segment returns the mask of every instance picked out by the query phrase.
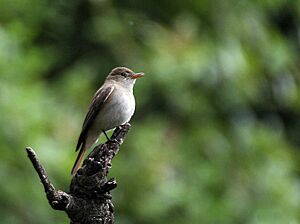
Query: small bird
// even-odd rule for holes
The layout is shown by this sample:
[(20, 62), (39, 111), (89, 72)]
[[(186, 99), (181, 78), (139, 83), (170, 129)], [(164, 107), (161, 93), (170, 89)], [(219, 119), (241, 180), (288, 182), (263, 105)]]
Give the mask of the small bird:
[(112, 70), (107, 77), (104, 83), (95, 94), (90, 105), (83, 124), (76, 148), (76, 151), (80, 150), (71, 172), (74, 176), (79, 168), (85, 152), (98, 140), (100, 134), (104, 133), (107, 139), (109, 139), (105, 131), (112, 129), (129, 121), (134, 114), (135, 106), (135, 99), (133, 93), (133, 87), (137, 78), (143, 77), (145, 73), (135, 73), (131, 70), (125, 67), (117, 67)]

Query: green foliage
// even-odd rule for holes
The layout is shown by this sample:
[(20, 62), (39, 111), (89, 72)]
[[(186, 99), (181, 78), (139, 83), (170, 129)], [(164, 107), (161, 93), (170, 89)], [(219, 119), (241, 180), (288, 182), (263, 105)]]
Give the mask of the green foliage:
[(119, 186), (113, 193), (117, 223), (123, 224), (134, 223), (250, 223), (298, 223), (300, 206), (299, 157), (300, 135), (300, 100), (299, 35), (300, 7), (299, 1), (231, 1), (158, 1), (88, 1), (80, 0), (70, 1), (0, 0), (0, 102), (1, 108), (0, 125), (0, 211), (1, 223), (66, 223), (68, 219), (65, 214), (52, 210), (47, 202), (41, 185), (26, 156), (24, 148), (29, 145), (35, 149), (54, 183), (60, 189), (67, 190), (70, 179), (70, 170), (76, 155), (74, 150), (86, 109), (93, 94), (113, 67), (124, 65), (136, 71), (144, 71), (147, 75), (138, 81), (135, 90), (137, 104), (136, 113), (131, 122), (133, 127), (114, 162), (111, 176), (116, 176)]

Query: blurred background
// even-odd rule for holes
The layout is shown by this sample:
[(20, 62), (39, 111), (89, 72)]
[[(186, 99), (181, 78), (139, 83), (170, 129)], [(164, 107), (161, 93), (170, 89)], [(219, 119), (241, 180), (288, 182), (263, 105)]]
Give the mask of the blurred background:
[(56, 187), (67, 192), (71, 178), (70, 171), (76, 156), (75, 147), (87, 108), (93, 95), (113, 67), (122, 66), (147, 73), (144, 78), (138, 80), (135, 89), (137, 106), (135, 115), (131, 121), (132, 127), (118, 155), (114, 160), (110, 175), (117, 178), (118, 188), (112, 192), (115, 209), (116, 224), (161, 224), (234, 223), (293, 224), (300, 223), (300, 20), (300, 1), (268, 0), (189, 1), (81, 0), (0, 0), (0, 160), (0, 223), (24, 224), (53, 223), (68, 223), (68, 217), (62, 212), (52, 210), (48, 204), (42, 186), (25, 153), (25, 146), (33, 146)]

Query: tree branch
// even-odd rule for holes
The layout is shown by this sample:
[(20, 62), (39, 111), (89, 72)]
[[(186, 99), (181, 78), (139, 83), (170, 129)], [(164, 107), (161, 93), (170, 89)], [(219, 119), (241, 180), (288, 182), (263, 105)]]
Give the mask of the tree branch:
[(121, 144), (130, 128), (130, 124), (126, 124), (116, 128), (110, 140), (103, 144), (97, 145), (84, 161), (82, 166), (73, 177), (71, 181), (69, 193), (56, 189), (51, 183), (45, 170), (38, 160), (34, 151), (34, 150), (28, 147), (26, 149), (28, 156), (38, 175), (43, 185), (49, 203), (53, 209), (65, 211), (68, 215), (71, 221), (71, 224), (92, 224), (97, 223), (110, 224), (114, 223), (114, 208), (111, 201), (112, 197), (110, 191), (117, 187), (117, 183), (114, 178), (108, 180), (107, 177), (109, 171), (112, 165), (111, 161), (118, 152)]

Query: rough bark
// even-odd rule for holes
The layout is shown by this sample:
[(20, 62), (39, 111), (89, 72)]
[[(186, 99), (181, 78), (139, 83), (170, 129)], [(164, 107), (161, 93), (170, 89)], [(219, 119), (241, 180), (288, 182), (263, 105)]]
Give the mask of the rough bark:
[(70, 219), (71, 224), (114, 224), (114, 208), (111, 201), (112, 197), (110, 191), (116, 188), (117, 184), (114, 178), (108, 180), (107, 177), (109, 171), (112, 165), (112, 160), (117, 153), (130, 127), (130, 124), (126, 124), (116, 128), (110, 140), (109, 140), (104, 144), (97, 145), (84, 161), (82, 166), (72, 178), (69, 191), (68, 193), (60, 190), (56, 190), (53, 184), (51, 183), (45, 170), (38, 160), (34, 151), (30, 147), (26, 148), (27, 153), (44, 187), (47, 198), (49, 203), (53, 209), (65, 211)]

